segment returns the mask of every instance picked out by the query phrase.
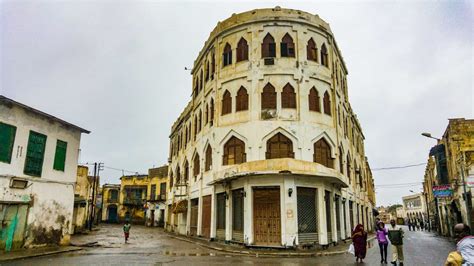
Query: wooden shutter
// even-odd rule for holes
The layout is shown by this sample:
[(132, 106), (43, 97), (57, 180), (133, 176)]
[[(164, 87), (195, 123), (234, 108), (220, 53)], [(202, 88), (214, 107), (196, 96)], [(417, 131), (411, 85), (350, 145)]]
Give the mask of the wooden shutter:
[(324, 104), (324, 113), (328, 115), (331, 115), (331, 102), (330, 97), (328, 92), (327, 90), (324, 94), (323, 102)]
[(281, 56), (284, 57), (295, 57), (295, 52), (293, 40), (291, 36), (287, 33), (282, 39), (281, 46)]
[(246, 162), (245, 149), (245, 143), (239, 139), (235, 137), (231, 137), (233, 138), (229, 139), (224, 146), (223, 165), (239, 164), (242, 163)]
[(42, 173), (42, 169), (45, 149), (47, 136), (33, 131), (30, 131), (27, 149), (26, 159), (25, 162), (24, 173), (28, 175), (40, 177)]
[(296, 109), (296, 94), (293, 87), (288, 83), (284, 86), (282, 93), (282, 108), (287, 108)]
[(274, 38), (268, 33), (263, 40), (262, 47), (262, 58), (275, 57), (276, 53), (275, 44)]
[(327, 67), (328, 67), (329, 63), (328, 60), (328, 56), (326, 47), (324, 43), (323, 44), (321, 48), (321, 64)]
[(205, 171), (209, 171), (211, 169), (212, 163), (212, 149), (210, 145), (209, 145), (206, 150), (205, 163)]
[(242, 85), (237, 93), (236, 102), (236, 111), (241, 111), (248, 110), (248, 94), (246, 90)]
[(277, 97), (275, 89), (270, 83), (266, 83), (268, 84), (263, 88), (261, 104), (262, 109), (276, 109), (277, 101)]
[(16, 128), (15, 126), (7, 125), (9, 124), (0, 123), (0, 160), (1, 162), (10, 163), (12, 154), (13, 148), (16, 132)]
[(267, 146), (266, 159), (287, 158), (294, 158), (294, 155), (292, 141), (281, 133), (278, 133), (275, 135), (267, 141)]
[(238, 44), (237, 49), (237, 57), (236, 62), (238, 62), (248, 60), (248, 46), (247, 41), (243, 38), (241, 38)]
[(224, 115), (228, 114), (232, 112), (232, 99), (229, 91), (226, 90), (223, 95), (222, 102), (222, 113), (220, 114)]
[(232, 49), (230, 45), (231, 44), (226, 43), (225, 48), (224, 46), (223, 57), (223, 65), (224, 67), (228, 65), (232, 64)]
[(197, 176), (198, 174), (199, 176), (200, 170), (200, 161), (199, 154), (196, 154), (194, 160), (193, 173), (195, 181)]
[(309, 105), (309, 110), (312, 111), (320, 112), (320, 101), (319, 96), (317, 91), (314, 87), (312, 88), (311, 89), (308, 97)]
[(312, 38), (308, 41), (307, 46), (307, 58), (308, 60), (317, 62), (317, 51), (316, 44)]
[(63, 171), (65, 170), (65, 164), (67, 148), (67, 142), (61, 141), (62, 140), (57, 140), (56, 150), (55, 155), (54, 164), (53, 168), (56, 170)]

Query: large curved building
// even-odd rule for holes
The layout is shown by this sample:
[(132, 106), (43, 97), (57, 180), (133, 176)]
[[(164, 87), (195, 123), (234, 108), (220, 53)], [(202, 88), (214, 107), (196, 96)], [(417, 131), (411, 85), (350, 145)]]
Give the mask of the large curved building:
[(364, 136), (359, 123), (348, 102), (347, 69), (328, 24), (315, 15), (300, 11), (277, 7), (272, 9), (259, 9), (237, 14), (216, 25), (194, 63), (192, 99), (172, 127), (169, 159), (171, 184), (167, 204), (166, 229), (178, 233), (259, 246), (327, 245), (349, 237), (352, 228), (359, 222), (372, 227), (372, 210), (375, 203), (372, 177), (364, 152)]

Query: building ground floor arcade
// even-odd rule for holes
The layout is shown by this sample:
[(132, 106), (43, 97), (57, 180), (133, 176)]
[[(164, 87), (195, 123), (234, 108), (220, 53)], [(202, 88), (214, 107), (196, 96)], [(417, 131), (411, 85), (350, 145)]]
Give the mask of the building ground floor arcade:
[(248, 175), (223, 179), (198, 189), (189, 191), (186, 197), (178, 198), (169, 201), (166, 210), (166, 229), (175, 233), (243, 244), (249, 246), (277, 246), (289, 247), (310, 245), (315, 246), (322, 246), (336, 243), (344, 239), (350, 238), (352, 228), (359, 223), (364, 224), (366, 229), (371, 231), (373, 227), (372, 205), (367, 201), (366, 192), (352, 192), (340, 179), (332, 177), (311, 176), (286, 174), (254, 175)]

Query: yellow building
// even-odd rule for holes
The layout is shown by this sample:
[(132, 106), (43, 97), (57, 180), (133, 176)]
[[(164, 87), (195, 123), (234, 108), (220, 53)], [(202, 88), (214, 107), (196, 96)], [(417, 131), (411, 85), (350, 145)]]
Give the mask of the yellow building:
[(102, 208), (101, 221), (109, 223), (118, 223), (118, 210), (120, 206), (119, 202), (120, 188), (120, 184), (104, 184), (102, 188)]
[(148, 180), (149, 178), (148, 191), (148, 195), (146, 207), (146, 226), (156, 226), (163, 227), (165, 218), (165, 211), (166, 205), (165, 205), (167, 190), (169, 187), (168, 168), (167, 164), (163, 166), (149, 169)]
[(73, 229), (75, 233), (82, 231), (87, 225), (88, 216), (89, 212), (89, 200), (92, 194), (92, 183), (88, 176), (88, 167), (84, 166), (78, 166), (77, 171), (77, 177), (75, 186), (74, 191), (74, 199), (73, 222)]
[(145, 223), (145, 212), (147, 196), (147, 193), (149, 185), (149, 180), (147, 175), (127, 175), (120, 178), (121, 182), (120, 189), (120, 198), (119, 196), (120, 207), (118, 213), (119, 221), (125, 221), (127, 220), (134, 223), (143, 224)]

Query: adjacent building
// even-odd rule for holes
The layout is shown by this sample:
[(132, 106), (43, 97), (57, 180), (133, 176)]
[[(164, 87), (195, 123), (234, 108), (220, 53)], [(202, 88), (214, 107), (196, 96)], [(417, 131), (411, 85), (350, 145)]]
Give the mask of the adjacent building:
[(450, 119), (447, 127), (441, 139), (437, 140), (437, 145), (430, 150), (428, 162), (425, 170), (424, 183), (424, 192), (427, 198), (429, 210), (434, 212), (434, 225), (442, 235), (453, 235), (453, 226), (457, 223), (471, 223), (474, 219), (474, 213), (472, 210), (472, 195), (471, 188), (474, 184), (474, 119), (455, 118), (457, 119)]
[[(402, 197), (403, 205), (403, 210), (401, 213), (405, 215), (403, 218), (406, 218), (411, 221), (424, 221), (424, 222), (428, 221), (428, 215), (427, 208), (424, 195), (423, 193), (416, 193), (418, 194), (414, 194)], [(398, 211), (397, 209), (397, 213), (398, 215)]]
[(121, 181), (119, 198), (120, 206), (118, 213), (118, 217), (120, 222), (129, 221), (133, 223), (140, 224), (145, 224), (145, 215), (147, 195), (149, 184), (149, 180), (147, 175), (125, 175), (120, 178)]
[(118, 223), (119, 221), (118, 211), (121, 205), (119, 201), (120, 189), (121, 188), (120, 184), (104, 184), (102, 187), (102, 206), (101, 221), (108, 223)]
[(364, 135), (360, 124), (349, 102), (346, 65), (328, 24), (317, 16), (301, 11), (277, 7), (272, 9), (259, 9), (237, 14), (219, 23), (211, 33), (195, 61), (193, 69), (192, 98), (172, 127), (170, 138), (169, 172), (170, 182), (166, 213), (166, 229), (177, 233), (244, 244), (251, 246), (278, 246), (283, 247), (303, 245), (326, 246), (350, 237), (352, 228), (359, 223), (365, 224), (369, 230), (373, 229), (373, 210), (375, 199), (372, 175), (364, 150)]
[(90, 132), (82, 128), (6, 97), (0, 95), (0, 185), (1, 189), (0, 194), (0, 250), (8, 250), (20, 248), (52, 244), (67, 244), (74, 229), (73, 224), (74, 196), (81, 134)]
[(73, 223), (73, 227), (74, 233), (80, 232), (87, 228), (88, 222), (90, 219), (90, 214), (92, 210), (92, 205), (91, 203), (93, 199), (94, 184), (95, 183), (96, 196), (93, 200), (97, 200), (97, 193), (99, 186), (99, 178), (96, 178), (94, 183), (94, 177), (92, 176), (88, 176), (88, 167), (84, 166), (78, 166), (77, 173), (77, 178), (74, 191), (74, 202)]
[(168, 166), (166, 165), (161, 167), (149, 169), (148, 174), (149, 182), (148, 197), (146, 205), (146, 226), (155, 226), (164, 227), (166, 203), (167, 189), (169, 186), (168, 170)]

